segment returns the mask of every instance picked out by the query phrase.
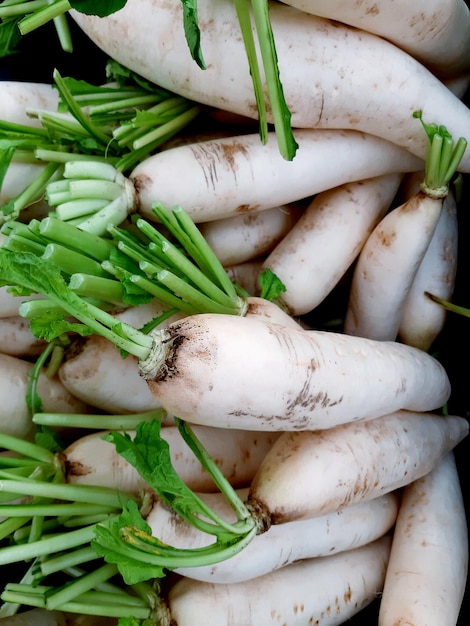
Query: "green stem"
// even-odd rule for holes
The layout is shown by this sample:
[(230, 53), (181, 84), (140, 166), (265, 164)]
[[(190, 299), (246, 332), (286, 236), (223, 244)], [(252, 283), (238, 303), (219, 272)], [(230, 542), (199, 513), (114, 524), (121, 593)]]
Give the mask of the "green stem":
[(61, 553), (55, 556), (41, 560), (40, 569), (41, 567), (41, 573), (45, 576), (58, 572), (80, 565), (94, 561), (100, 558), (96, 553), (91, 546), (88, 545), (66, 553), (65, 554)]
[(0, 566), (23, 561), (28, 561), (33, 558), (45, 556), (53, 552), (74, 548), (84, 544), (89, 544), (94, 536), (94, 532), (95, 524), (86, 527), (77, 529), (57, 536), (47, 537), (31, 543), (16, 545), (10, 545), (2, 547), (0, 551)]
[(53, 610), (66, 603), (73, 600), (86, 592), (91, 590), (97, 585), (107, 580), (118, 573), (117, 567), (113, 564), (105, 564), (89, 573), (84, 575), (73, 582), (67, 584), (61, 588), (47, 594), (46, 601), (46, 609)]
[(155, 419), (164, 420), (167, 412), (163, 409), (156, 409), (151, 411), (127, 415), (113, 414), (81, 414), (49, 413), (42, 412), (34, 414), (32, 421), (37, 425), (41, 425), (59, 427), (84, 428), (90, 430), (120, 430), (122, 431), (135, 430), (138, 424), (144, 421), (151, 421)]
[(120, 306), (124, 306), (123, 293), (123, 288), (120, 282), (114, 279), (82, 273), (71, 274), (69, 284), (69, 288), (80, 296), (97, 299), (100, 298), (105, 301)]
[(291, 114), (284, 97), (283, 89), (279, 74), (277, 53), (269, 15), (269, 0), (251, 0), (255, 24), (264, 68), (276, 135), (280, 152), (285, 160), (294, 160), (298, 145), (292, 132), (291, 123)]
[[(66, 0), (55, 0), (53, 3), (38, 10), (22, 19), (19, 23), (19, 28), (22, 35), (27, 34), (46, 24), (55, 18), (68, 12), (71, 8), (70, 3)], [(28, 2), (24, 4), (30, 5), (32, 3)], [(32, 11), (28, 10), (24, 13), (29, 13)]]
[(115, 489), (95, 485), (54, 483), (31, 480), (0, 480), (0, 492), (6, 492), (18, 495), (33, 496), (37, 496), (85, 503), (102, 505), (119, 509), (121, 508), (123, 499), (129, 499), (134, 500), (135, 496), (131, 494), (117, 493)]
[(7, 434), (0, 431), (0, 448), (13, 451), (25, 457), (28, 457), (39, 462), (49, 463), (53, 464), (56, 458), (55, 454), (36, 444)]
[(202, 466), (209, 474), (217, 487), (223, 494), (236, 514), (238, 520), (243, 523), (249, 520), (250, 527), (252, 522), (252, 517), (250, 512), (244, 503), (240, 498), (229, 481), (222, 472), (214, 460), (208, 453), (200, 441), (196, 436), (193, 429), (187, 422), (175, 417), (175, 422), (182, 437)]
[(444, 308), (449, 311), (466, 317), (470, 317), (470, 308), (468, 308), (454, 304), (448, 301), (428, 292), (425, 292), (425, 295), (433, 301), (439, 304)]

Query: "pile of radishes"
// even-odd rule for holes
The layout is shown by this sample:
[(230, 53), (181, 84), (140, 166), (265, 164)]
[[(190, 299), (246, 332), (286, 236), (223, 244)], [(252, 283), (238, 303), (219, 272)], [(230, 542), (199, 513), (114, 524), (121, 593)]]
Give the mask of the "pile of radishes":
[[(168, 308), (156, 297), (149, 303), (104, 312), (88, 337), (74, 337), (52, 378), (44, 366), (37, 389), (43, 405), (31, 415), (29, 376), (51, 337), (29, 328), (37, 298), (58, 306), (61, 292), (34, 290), (34, 279), (15, 280), (15, 252), (7, 247), (9, 231), (0, 232), (0, 319), (0, 429), (5, 448), (24, 455), (16, 439), (32, 442), (37, 428), (52, 425), (69, 440), (59, 459), (68, 483), (117, 490), (139, 504), (155, 538), (170, 546), (209, 555), (206, 563), (168, 561), (168, 581), (159, 605), (125, 617), (110, 610), (111, 623), (192, 626), (332, 626), (359, 619), (362, 608), (377, 604), (377, 626), (457, 626), (464, 600), (469, 556), (466, 511), (454, 450), (470, 431), (467, 417), (447, 413), (452, 381), (439, 358), (439, 340), (449, 316), (444, 305), (453, 299), (457, 271), (461, 185), (470, 171), (470, 110), (463, 100), (470, 80), (470, 12), (465, 0), (428, 0), (425, 7), (409, 0), (352, 3), (344, 0), (268, 0), (281, 78), (297, 148), (293, 160), (282, 157), (273, 129), (263, 144), (257, 129), (257, 106), (233, 0), (197, 0), (206, 70), (199, 68), (189, 56), (180, 0), (129, 0), (121, 10), (102, 18), (70, 10), (69, 15), (99, 49), (146, 79), (209, 108), (214, 126), (176, 139), (123, 175), (106, 170), (121, 212), (113, 227), (137, 214), (158, 230), (163, 221), (154, 204), (159, 203), (177, 220), (180, 206), (194, 223), (237, 288), (232, 293), (222, 277), (207, 274), (207, 282), (217, 283), (215, 311), (201, 312), (188, 304), (146, 335), (141, 329)], [(145, 480), (119, 452), (113, 430), (131, 432), (156, 416), (163, 421), (161, 436), (169, 442), (172, 464), (185, 483), (232, 527), (246, 523), (246, 544), (218, 562), (209, 558), (213, 536), (180, 517), (160, 494), (143, 508), (142, 492), (152, 491)], [(29, 110), (56, 110), (57, 96), (51, 85), (0, 82), (0, 120), (34, 126)], [(56, 624), (75, 611), (71, 602), (12, 607), (15, 595), (2, 595), (0, 623)], [(177, 429), (172, 416), (187, 422), (243, 503), (234, 513)], [(12, 162), (0, 190), (1, 205), (7, 205), (46, 165)], [(113, 242), (109, 206), (70, 221), (71, 226)], [(65, 192), (57, 202), (51, 193), (33, 204), (31, 223), (39, 223), (71, 199)], [(260, 273), (269, 269), (285, 286), (273, 303), (261, 298)], [(68, 191), (80, 185), (94, 167), (84, 160), (63, 168)], [(12, 469), (0, 470), (0, 529), (5, 522)], [(213, 292), (202, 276), (193, 279), (205, 302)], [(87, 316), (64, 304), (64, 315), (91, 324)], [(166, 284), (167, 270), (149, 270), (149, 279)], [(0, 544), (0, 563), (4, 571), (14, 559)], [(34, 277), (34, 263), (27, 257), (19, 272)], [(46, 557), (39, 541), (30, 548), (29, 558)], [(11, 285), (31, 289), (29, 296), (12, 295)], [(84, 591), (105, 588), (104, 577)], [(41, 459), (53, 465), (60, 457)], [(17, 219), (28, 225), (27, 212)], [(110, 261), (98, 261), (110, 272)]]

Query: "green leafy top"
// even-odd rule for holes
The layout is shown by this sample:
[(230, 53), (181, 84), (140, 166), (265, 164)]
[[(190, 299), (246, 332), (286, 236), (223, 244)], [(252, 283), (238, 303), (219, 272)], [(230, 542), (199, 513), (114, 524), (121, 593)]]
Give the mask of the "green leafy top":
[[(260, 126), (260, 138), (264, 144), (267, 140), (267, 113), (268, 103), (264, 92), (260, 69), (260, 61), (263, 67), (272, 115), (281, 155), (287, 160), (292, 160), (295, 156), (298, 146), (290, 124), (291, 114), (285, 100), (279, 70), (276, 48), (269, 15), (269, 0), (235, 0), (235, 5), (249, 65), (258, 111)], [(17, 30), (23, 35), (36, 29), (51, 20), (55, 21), (59, 36), (64, 42), (63, 47), (71, 52), (72, 46), (66, 21), (62, 19), (71, 8), (88, 15), (95, 15), (102, 18), (118, 11), (127, 4), (127, 0), (45, 0), (37, 5), (35, 0), (34, 10), (28, 12), (25, 8), (27, 1), (16, 6), (0, 6), (0, 37), (3, 41), (0, 45), (4, 55), (12, 53), (19, 41)], [(183, 24), (188, 48), (191, 56), (201, 69), (206, 68), (201, 43), (201, 35), (198, 19), (197, 0), (182, 0), (183, 14)], [(256, 32), (261, 59), (259, 60), (252, 30)]]

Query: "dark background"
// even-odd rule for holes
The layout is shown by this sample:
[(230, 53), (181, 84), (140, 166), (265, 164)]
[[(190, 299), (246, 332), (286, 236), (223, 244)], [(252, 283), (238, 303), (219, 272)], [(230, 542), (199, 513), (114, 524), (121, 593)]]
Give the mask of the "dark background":
[[(19, 80), (52, 83), (52, 72), (55, 67), (62, 76), (70, 76), (97, 84), (105, 82), (105, 66), (106, 58), (71, 21), (71, 27), (74, 44), (74, 54), (64, 53), (60, 48), (53, 27), (46, 26), (24, 37), (18, 54), (0, 60), (0, 80)], [(437, 344), (439, 358), (447, 368), (452, 384), (452, 393), (449, 403), (449, 412), (463, 416), (470, 420), (470, 384), (467, 358), (470, 354), (470, 319), (449, 313), (447, 324)], [(470, 199), (470, 175), (467, 175), (464, 186), (464, 197), (459, 207), (459, 267), (453, 301), (463, 306), (470, 307), (470, 290), (466, 273), (470, 255), (465, 239), (470, 230), (470, 218), (468, 210)], [(470, 510), (469, 480), (465, 472), (465, 459), (470, 456), (470, 438), (467, 438), (454, 450), (460, 473), (462, 488), (466, 504), (467, 516)], [(349, 621), (353, 625), (376, 626), (377, 605), (375, 603)], [(463, 615), (467, 614), (470, 603), (470, 585), (468, 589), (462, 609), (459, 626), (464, 624)], [(470, 93), (464, 100), (470, 105)], [(452, 527), (447, 530), (452, 533)]]

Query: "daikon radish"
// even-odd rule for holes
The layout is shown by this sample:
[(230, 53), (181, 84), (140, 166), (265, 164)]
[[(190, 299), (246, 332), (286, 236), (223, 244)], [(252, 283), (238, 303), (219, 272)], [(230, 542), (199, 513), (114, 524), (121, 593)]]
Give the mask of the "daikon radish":
[(29, 322), (17, 314), (16, 316), (7, 317), (0, 317), (0, 353), (26, 358), (31, 357), (38, 356), (46, 346), (46, 342), (35, 337), (30, 331)]
[(320, 431), (286, 432), (280, 436), (262, 462), (252, 483), (247, 501), (260, 514), (264, 513), (267, 521), (275, 524), (325, 514), (362, 501), (372, 499), (409, 484), (428, 473), (437, 466), (441, 458), (467, 436), (469, 425), (465, 418), (457, 416), (444, 416), (432, 413), (419, 413), (407, 411), (401, 411), (358, 423), (351, 423)]
[(464, 0), (432, 0), (419, 5), (409, 0), (382, 0), (378, 2), (371, 1), (353, 5), (346, 0), (282, 0), (287, 4), (309, 13), (342, 22), (382, 37), (393, 43), (428, 67), (440, 77), (457, 75), (470, 71), (470, 13), (468, 5)]
[[(50, 318), (38, 315), (33, 319), (37, 336), (51, 340), (69, 327), (64, 313), (72, 316), (78, 321), (71, 326), (75, 331), (95, 332), (137, 358), (139, 371), (162, 406), (171, 414), (193, 423), (250, 430), (289, 430), (329, 428), (336, 424), (376, 417), (400, 409), (428, 411), (440, 408), (447, 402), (450, 392), (450, 383), (444, 367), (430, 355), (412, 347), (394, 342), (384, 342), (332, 332), (307, 330), (250, 316), (243, 316), (239, 305), (246, 311), (246, 301), (230, 307), (231, 313), (206, 313), (190, 315), (161, 329), (155, 329), (148, 334), (91, 305), (69, 289), (57, 265), (31, 254), (17, 254), (0, 248), (0, 265), (4, 283), (20, 286), (43, 294), (59, 306), (57, 323), (51, 327)], [(20, 315), (27, 315), (31, 302), (20, 306)], [(234, 396), (233, 385), (235, 377), (241, 393)]]
[[(108, 340), (98, 335), (91, 335), (83, 339), (79, 338), (70, 348), (59, 368), (58, 375), (63, 386), (76, 397), (89, 404), (110, 413), (138, 413), (161, 408), (161, 404), (155, 396), (149, 392), (148, 387), (139, 375), (136, 358), (132, 355), (122, 356), (117, 348)], [(136, 328), (140, 328), (164, 312), (165, 308), (156, 298), (149, 303), (130, 307), (114, 315), (115, 319), (128, 323), (132, 323)], [(178, 319), (179, 315), (175, 315), (161, 324), (165, 325), (169, 321)]]
[(280, 299), (294, 316), (306, 314), (319, 305), (338, 283), (359, 253), (368, 236), (390, 207), (402, 177), (396, 173), (382, 176), (346, 184), (316, 195), (293, 227), (271, 251), (264, 260), (263, 267), (268, 268), (276, 274), (285, 285), (286, 291), (281, 294)]
[[(308, 430), (331, 427), (337, 424), (380, 416), (402, 408), (417, 411), (429, 411), (443, 406), (449, 397), (450, 387), (446, 372), (438, 361), (422, 351), (394, 342), (381, 342), (331, 332), (299, 330), (253, 318), (212, 314), (202, 314), (188, 317), (153, 333), (152, 355), (140, 363), (140, 370), (151, 390), (170, 413), (194, 423), (233, 428), (264, 430)], [(237, 394), (232, 393), (236, 384)]]
[[(33, 438), (36, 428), (32, 422), (26, 399), (30, 374), (33, 367), (32, 363), (19, 357), (0, 353), (0, 396), (2, 400), (0, 408), (0, 420), (2, 432), (27, 439)], [(52, 378), (47, 377), (45, 373), (41, 373), (38, 378), (37, 391), (42, 401), (45, 411), (53, 412), (86, 413), (90, 411), (90, 405), (82, 401), (68, 391), (56, 376)]]
[(283, 624), (287, 626), (307, 626), (313, 623), (319, 626), (335, 626), (346, 622), (374, 600), (382, 589), (390, 547), (390, 536), (386, 536), (359, 548), (334, 555), (300, 561), (250, 581), (228, 584), (206, 583), (183, 577), (170, 588), (168, 599), (169, 612), (173, 621), (180, 626), (228, 626), (234, 623), (252, 626)]
[(281, 241), (292, 228), (297, 221), (302, 212), (302, 207), (293, 205), (285, 205), (254, 213), (241, 214), (228, 218), (204, 223), (199, 225), (202, 234), (224, 266), (245, 262), (267, 254)]
[(262, 265), (264, 260), (263, 256), (259, 259), (254, 259), (254, 260), (227, 266), (225, 268), (230, 279), (237, 284), (248, 293), (258, 296), (260, 292), (260, 286), (258, 281), (259, 275), (263, 268)]
[(431, 472), (405, 487), (395, 529), (380, 606), (378, 626), (390, 626), (398, 624), (425, 624), (429, 626), (454, 625), (458, 623), (464, 595), (468, 569), (468, 532), (464, 502), (458, 473), (453, 452), (449, 452)]
[(32, 109), (43, 109), (54, 110), (57, 108), (59, 97), (57, 90), (50, 84), (25, 81), (10, 81), (0, 81), (0, 121), (5, 121), (10, 123), (31, 126), (39, 128), (41, 124), (36, 120), (28, 115), (28, 111)]
[[(390, 493), (381, 497), (344, 508), (327, 515), (272, 526), (265, 532), (256, 536), (246, 548), (231, 558), (209, 566), (178, 568), (174, 572), (190, 578), (219, 584), (235, 583), (256, 578), (295, 562), (303, 559), (329, 555), (358, 547), (376, 540), (389, 531), (395, 523), (399, 504), (399, 497), (397, 493)], [(155, 536), (169, 545), (187, 548), (194, 548), (207, 545), (212, 541), (208, 533), (203, 533), (181, 519), (170, 509), (157, 499), (152, 506), (152, 512), (145, 518)], [(233, 518), (233, 513), (218, 493), (202, 493), (201, 498), (220, 515), (226, 516), (229, 521)], [(238, 492), (241, 499), (245, 498), (248, 490), (243, 488)]]
[(150, 393), (148, 387), (139, 375), (137, 367), (137, 360), (132, 354), (123, 358), (118, 349), (108, 340), (97, 335), (92, 335), (84, 340), (74, 343), (74, 352), (69, 352), (59, 367), (58, 375), (62, 385), (77, 398), (99, 409), (112, 413), (138, 413), (160, 408), (161, 404), (156, 396)]
[[(103, 185), (107, 188), (111, 181), (116, 188), (120, 187), (117, 198), (79, 223), (81, 229), (100, 233), (105, 233), (112, 205), (119, 199), (119, 205), (124, 212), (137, 212), (143, 217), (154, 222), (158, 220), (153, 208), (157, 202), (168, 209), (181, 205), (195, 223), (211, 221), (264, 210), (298, 201), (341, 184), (390, 173), (423, 170), (422, 160), (403, 149), (381, 138), (353, 130), (338, 129), (300, 129), (295, 132), (299, 146), (294, 161), (287, 161), (280, 154), (274, 141), (262, 144), (257, 133), (226, 137), (183, 145), (156, 153), (143, 160), (126, 177), (106, 163), (102, 173), (97, 162), (70, 161), (65, 164), (63, 175), (69, 190), (55, 195), (55, 183), (47, 186), (47, 202), (59, 212), (63, 221), (69, 219), (64, 208), (70, 199), (80, 200), (80, 187), (86, 180), (87, 196), (91, 178), (95, 199), (103, 198)], [(175, 178), (175, 172), (184, 172), (185, 184), (181, 185)], [(58, 181), (62, 191), (64, 181)], [(419, 127), (419, 122), (412, 120)]]
[(397, 336), (399, 340), (409, 345), (428, 351), (443, 329), (447, 316), (447, 310), (426, 296), (427, 291), (447, 301), (451, 300), (453, 295), (457, 270), (458, 250), (458, 226), (456, 202), (453, 194), (449, 193), (444, 202), (439, 220), (429, 245), (414, 278), (406, 299), (403, 305), (402, 314)]
[[(470, 110), (440, 80), (410, 55), (378, 36), (274, 2), (269, 5), (270, 19), (276, 45), (280, 77), (287, 104), (292, 114), (291, 123), (293, 128), (333, 128), (354, 129), (384, 138), (405, 148), (424, 159), (427, 146), (412, 118), (413, 112), (422, 108), (425, 118), (447, 125), (452, 136), (465, 136), (470, 122)], [(72, 11), (71, 16), (96, 45), (114, 59), (157, 84), (196, 101), (251, 117), (257, 117), (258, 113), (244, 45), (234, 4), (228, 0), (199, 0), (198, 5), (198, 19), (201, 29), (201, 44), (207, 69), (201, 70), (190, 56), (184, 32), (182, 8), (177, 0), (161, 3), (154, 0), (129, 0), (123, 9), (105, 18), (85, 15)], [(468, 149), (460, 171), (468, 171), (470, 167), (470, 152)]]
[(442, 211), (442, 207), (462, 152), (467, 142), (462, 137), (455, 144), (445, 128), (422, 122), (430, 143), (424, 178), (419, 190), (402, 204), (391, 211), (377, 224), (365, 243), (355, 265), (344, 324), (345, 333), (379, 340), (396, 340), (405, 302), (416, 274), (431, 241)]
[[(145, 480), (139, 474), (125, 459), (116, 452), (115, 446), (102, 439), (103, 431), (79, 437), (67, 447), (62, 456), (68, 484), (86, 484), (113, 487), (132, 494), (148, 487)], [(275, 433), (222, 429), (194, 425), (194, 431), (223, 473), (233, 486), (242, 487), (250, 483), (260, 463), (280, 434)], [(215, 491), (216, 487), (209, 474), (205, 471), (179, 435), (178, 429), (173, 425), (163, 425), (161, 431), (162, 438), (169, 443), (173, 465), (181, 478), (192, 490), (207, 492)]]
[[(40, 128), (39, 122), (29, 117), (28, 113), (29, 109), (38, 108), (49, 110), (56, 110), (58, 103), (58, 92), (50, 84), (7, 80), (0, 82), (0, 128), (2, 127), (2, 123), (24, 125), (35, 128)], [(19, 161), (10, 164), (0, 181), (0, 224), (4, 218), (2, 211), (3, 206), (20, 194), (29, 184), (36, 180), (44, 168), (44, 164), (39, 162), (23, 162)], [(38, 200), (38, 206), (43, 207), (44, 203)]]

